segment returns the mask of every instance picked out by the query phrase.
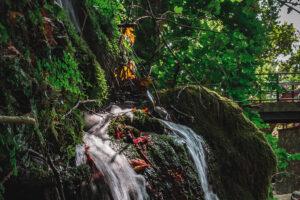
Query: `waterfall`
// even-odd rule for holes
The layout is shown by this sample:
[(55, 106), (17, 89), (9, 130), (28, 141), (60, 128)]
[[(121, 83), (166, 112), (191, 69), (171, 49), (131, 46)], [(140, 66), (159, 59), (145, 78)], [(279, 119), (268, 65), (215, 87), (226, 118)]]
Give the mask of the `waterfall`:
[(82, 145), (77, 146), (76, 153), (76, 164), (78, 165), (86, 163), (87, 159), (85, 155), (88, 154), (93, 161), (97, 169), (102, 173), (104, 181), (108, 186), (113, 200), (143, 200), (148, 198), (145, 187), (145, 180), (143, 176), (137, 175), (128, 162), (125, 156), (119, 154), (111, 148), (111, 142), (107, 133), (110, 121), (114, 118), (121, 115), (126, 115), (131, 118), (133, 114), (132, 115), (131, 109), (122, 109), (117, 106), (112, 106), (110, 112), (106, 112), (101, 114), (90, 115), (86, 115), (87, 125), (88, 123), (91, 127), (88, 132), (83, 137), (84, 146)]
[(153, 96), (149, 90), (146, 91), (147, 97), (149, 99), (152, 104), (154, 111), (162, 118), (166, 120), (171, 120), (169, 113), (162, 107), (156, 105), (156, 102)]
[(196, 169), (198, 174), (198, 178), (201, 184), (202, 189), (203, 189), (205, 200), (219, 200), (219, 199), (216, 194), (214, 194), (208, 182), (208, 178), (207, 165), (205, 157), (204, 145), (205, 143), (202, 137), (198, 135), (191, 129), (183, 125), (177, 124), (167, 121), (161, 120), (161, 123), (167, 128), (171, 131), (171, 134), (177, 137), (185, 142), (187, 146), (189, 152), (196, 167)]
[(81, 31), (78, 18), (73, 6), (72, 1), (73, 0), (55, 0), (57, 4), (61, 7), (66, 11), (70, 18), (70, 19), (74, 25), (78, 33), (81, 33)]
[(146, 91), (147, 96), (151, 103), (152, 103), (153, 107), (155, 107), (155, 101), (153, 96), (149, 90)]

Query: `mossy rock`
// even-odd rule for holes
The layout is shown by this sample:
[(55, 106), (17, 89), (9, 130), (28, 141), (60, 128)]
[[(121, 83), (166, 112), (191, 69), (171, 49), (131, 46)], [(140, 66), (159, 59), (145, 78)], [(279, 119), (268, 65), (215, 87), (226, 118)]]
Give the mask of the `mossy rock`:
[[(122, 152), (129, 160), (134, 159), (145, 159), (138, 153), (138, 149), (143, 149), (143, 152), (151, 166), (141, 173), (145, 178), (147, 182), (147, 191), (150, 199), (157, 200), (186, 200), (190, 199), (199, 200), (204, 200), (202, 190), (195, 167), (190, 157), (186, 144), (174, 136), (169, 135), (167, 131), (159, 121), (158, 119), (154, 118), (147, 114), (137, 110), (133, 119), (131, 120), (125, 117), (118, 118), (111, 123), (109, 130), (109, 134), (111, 135), (112, 145), (114, 149), (119, 153), (123, 146), (130, 145)], [(122, 139), (117, 141), (113, 136), (116, 129), (124, 131), (129, 128), (134, 133), (135, 132), (147, 134), (150, 139), (149, 143), (145, 146), (137, 146), (127, 143)]]
[(206, 88), (198, 86), (188, 86), (160, 92), (160, 103), (168, 109), (176, 122), (189, 126), (196, 132), (202, 135), (211, 148), (212, 152), (215, 157), (216, 163), (214, 164), (212, 178), (220, 177), (221, 186), (215, 187), (220, 199), (225, 200), (262, 200), (267, 198), (268, 189), (272, 173), (275, 171), (276, 163), (275, 155), (266, 141), (262, 132), (257, 129), (244, 115), (242, 109), (236, 104), (230, 100), (220, 96), (216, 93)]
[(145, 172), (145, 176), (147, 180), (150, 185), (150, 189), (148, 189), (148, 192), (152, 199), (179, 200), (195, 199), (193, 200), (204, 200), (203, 194), (194, 165), (190, 158), (187, 148), (185, 144), (179, 141), (174, 137), (169, 135), (161, 134), (151, 134), (153, 143), (149, 147), (148, 151), (149, 159), (152, 165), (152, 169)]

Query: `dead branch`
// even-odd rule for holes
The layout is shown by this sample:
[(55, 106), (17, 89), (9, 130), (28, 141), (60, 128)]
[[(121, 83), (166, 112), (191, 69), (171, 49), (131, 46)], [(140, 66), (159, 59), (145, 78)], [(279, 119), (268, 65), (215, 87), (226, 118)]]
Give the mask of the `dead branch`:
[(85, 100), (81, 101), (79, 100), (74, 107), (69, 110), (62, 118), (65, 118), (69, 115), (82, 104), (93, 103), (97, 102), (97, 100)]
[(36, 124), (36, 120), (34, 118), (23, 116), (0, 116), (0, 123), (4, 123), (17, 124), (28, 124), (32, 125)]
[(295, 7), (300, 4), (295, 3), (297, 4), (290, 2), (288, 2), (283, 0), (279, 0), (279, 2), (287, 7), (287, 8), (296, 12), (299, 14), (300, 14), (300, 10), (299, 10)]

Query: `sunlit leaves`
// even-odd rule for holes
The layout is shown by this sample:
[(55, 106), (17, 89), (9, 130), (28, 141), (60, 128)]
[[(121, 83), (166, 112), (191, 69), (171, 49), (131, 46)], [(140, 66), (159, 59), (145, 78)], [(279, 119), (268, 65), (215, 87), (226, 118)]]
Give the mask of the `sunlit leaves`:
[(125, 27), (123, 34), (126, 39), (128, 40), (131, 45), (133, 45), (135, 42), (135, 38), (134, 31), (133, 27)]
[(177, 14), (182, 14), (183, 8), (184, 7), (175, 6), (174, 8), (174, 12)]
[(118, 78), (123, 81), (126, 80), (132, 80), (136, 78), (135, 71), (136, 71), (136, 67), (134, 62), (132, 61), (130, 61), (125, 65), (116, 69), (114, 73), (114, 75), (117, 79)]

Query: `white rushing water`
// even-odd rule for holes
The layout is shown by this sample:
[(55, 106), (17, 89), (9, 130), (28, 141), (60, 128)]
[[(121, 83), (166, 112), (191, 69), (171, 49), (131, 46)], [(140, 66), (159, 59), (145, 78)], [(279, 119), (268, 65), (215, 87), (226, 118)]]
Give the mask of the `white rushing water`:
[(198, 135), (191, 129), (190, 128), (183, 125), (177, 124), (167, 121), (161, 120), (162, 124), (171, 131), (171, 134), (177, 137), (185, 142), (187, 146), (189, 152), (192, 158), (197, 170), (199, 180), (204, 193), (205, 200), (219, 200), (219, 199), (216, 194), (212, 191), (211, 187), (208, 182), (208, 170), (206, 161), (205, 156), (204, 145), (205, 143), (202, 137)]
[(86, 115), (86, 120), (88, 125), (91, 126), (90, 130), (84, 135), (83, 140), (85, 147), (82, 145), (78, 146), (76, 150), (76, 164), (78, 165), (86, 163), (86, 158), (85, 153), (87, 153), (92, 159), (98, 170), (103, 174), (103, 178), (110, 190), (111, 195), (114, 200), (140, 200), (149, 199), (145, 188), (145, 180), (143, 176), (136, 174), (128, 162), (125, 156), (119, 154), (111, 148), (111, 143), (107, 131), (110, 121), (115, 117), (122, 115), (127, 115), (128, 117), (132, 117), (131, 109), (122, 109), (117, 106), (112, 106), (111, 110), (102, 114), (92, 115)]
[(72, 2), (72, 0), (55, 0), (57, 4), (61, 6), (66, 11), (75, 27), (78, 33), (82, 32), (81, 31), (78, 18), (74, 9)]
[(169, 120), (171, 119), (169, 113), (162, 107), (156, 105), (156, 102), (153, 96), (148, 89), (146, 92), (148, 98), (152, 104), (153, 106), (154, 111), (163, 119), (165, 120)]

